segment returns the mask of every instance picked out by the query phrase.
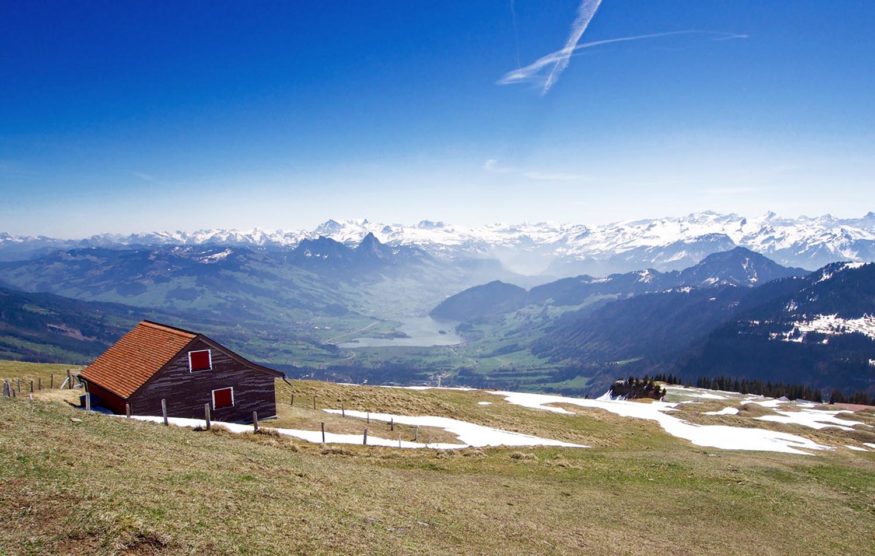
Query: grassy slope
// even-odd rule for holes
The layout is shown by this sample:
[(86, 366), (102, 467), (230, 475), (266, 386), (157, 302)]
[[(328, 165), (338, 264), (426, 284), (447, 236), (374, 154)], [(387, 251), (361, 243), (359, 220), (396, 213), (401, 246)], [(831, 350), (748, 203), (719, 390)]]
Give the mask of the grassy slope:
[(5, 378), (12, 380), (15, 379), (21, 379), (23, 391), (30, 380), (36, 381), (41, 378), (44, 389), (49, 387), (51, 375), (54, 375), (55, 387), (59, 386), (66, 377), (66, 372), (69, 370), (77, 372), (83, 368), (77, 365), (57, 364), (46, 364), (4, 360), (0, 360), (0, 381)]
[[(705, 450), (667, 436), (653, 423), (628, 420), (598, 412), (568, 417), (512, 406), (482, 392), (424, 391), (355, 387), (295, 381), (296, 407), (281, 406), (280, 424), (294, 426), (329, 419), (311, 409), (314, 394), (318, 407), (344, 405), (348, 408), (451, 415), (487, 424), (593, 445), (590, 449), (496, 449), (453, 452), (409, 451), (353, 446), (323, 448), (274, 436), (193, 431), (83, 413), (51, 401), (0, 400), (0, 523), (4, 524), (0, 553), (228, 553), (261, 554), (342, 552), (347, 553), (598, 553), (749, 554), (867, 553), (875, 543), (875, 454), (839, 452), (811, 457)], [(284, 402), (292, 391), (283, 383), (277, 395)], [(384, 425), (372, 424), (373, 434), (388, 435)], [(496, 402), (490, 406), (477, 406), (479, 400)], [(363, 423), (345, 419), (353, 429)]]

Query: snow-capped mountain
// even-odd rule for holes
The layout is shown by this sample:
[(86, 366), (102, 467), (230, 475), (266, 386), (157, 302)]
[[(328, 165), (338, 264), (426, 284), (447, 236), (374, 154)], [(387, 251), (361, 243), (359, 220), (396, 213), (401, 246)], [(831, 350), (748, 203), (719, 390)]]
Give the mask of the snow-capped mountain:
[(23, 237), (0, 234), (0, 260), (18, 258), (52, 249), (95, 246), (106, 247), (140, 245), (227, 245), (263, 248), (293, 248), (303, 240), (327, 237), (348, 245), (356, 245), (369, 234), (390, 245), (417, 246), (433, 255), (445, 257), (495, 257), (511, 269), (522, 273), (561, 276), (588, 274), (599, 276), (645, 268), (667, 271), (689, 267), (710, 254), (742, 246), (763, 254), (784, 265), (813, 269), (834, 261), (875, 261), (875, 213), (870, 212), (861, 218), (843, 219), (830, 216), (785, 218), (770, 213), (754, 218), (711, 212), (702, 212), (683, 216), (620, 222), (598, 226), (546, 223), (507, 225), (462, 226), (424, 220), (414, 225), (377, 223), (368, 220), (328, 221), (311, 230), (246, 231), (217, 229), (188, 232), (158, 232), (125, 236), (104, 234), (81, 240), (60, 240), (43, 237)]

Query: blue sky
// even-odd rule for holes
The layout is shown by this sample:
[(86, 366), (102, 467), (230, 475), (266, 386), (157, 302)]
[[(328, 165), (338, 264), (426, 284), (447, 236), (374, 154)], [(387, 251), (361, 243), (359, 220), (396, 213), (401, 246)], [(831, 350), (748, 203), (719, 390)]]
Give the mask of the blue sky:
[(659, 33), (683, 33), (577, 49), (547, 93), (538, 81), (501, 85), (502, 77), (564, 47), (581, 4), (577, 1), (251, 2), (0, 2), (0, 231), (73, 237), (95, 233), (219, 227), (300, 228), (331, 218), (365, 218), (395, 222), (437, 219), (468, 224), (544, 220), (593, 223), (704, 210), (756, 213), (861, 215), (871, 209), (875, 163), (875, 35), (875, 2), (603, 0), (577, 44)]

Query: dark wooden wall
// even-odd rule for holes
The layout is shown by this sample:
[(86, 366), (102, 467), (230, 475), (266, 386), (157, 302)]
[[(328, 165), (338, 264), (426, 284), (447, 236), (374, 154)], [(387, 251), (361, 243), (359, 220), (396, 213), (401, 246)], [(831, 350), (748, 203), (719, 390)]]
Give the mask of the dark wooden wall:
[(109, 409), (117, 414), (121, 414), (125, 413), (125, 400), (119, 396), (94, 383), (87, 383), (87, 390), (92, 397), (92, 406), (101, 406)]
[[(129, 398), (133, 415), (161, 415), (161, 399), (167, 399), (168, 416), (204, 419), (204, 404), (210, 403), (213, 421), (250, 422), (253, 411), (257, 411), (259, 419), (274, 417), (276, 413), (274, 376), (265, 372), (249, 368), (223, 351), (215, 348), (198, 338)], [(212, 349), (212, 370), (189, 372), (187, 351)], [(211, 390), (234, 386), (234, 407), (212, 410)]]

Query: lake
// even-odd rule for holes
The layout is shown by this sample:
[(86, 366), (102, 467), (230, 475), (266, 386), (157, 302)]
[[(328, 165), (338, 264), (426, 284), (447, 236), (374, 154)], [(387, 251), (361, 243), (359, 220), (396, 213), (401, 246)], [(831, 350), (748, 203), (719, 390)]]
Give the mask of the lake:
[(430, 317), (411, 317), (403, 319), (399, 319), (402, 324), (396, 329), (409, 337), (399, 338), (370, 338), (364, 337), (338, 344), (339, 347), (347, 349), (377, 347), (424, 347), (457, 345), (463, 342), (462, 338), (455, 333), (456, 322), (438, 321)]

